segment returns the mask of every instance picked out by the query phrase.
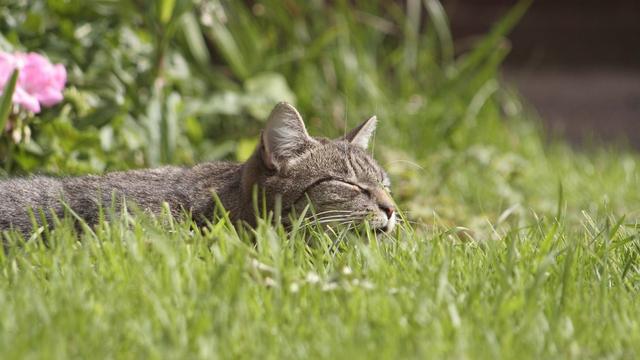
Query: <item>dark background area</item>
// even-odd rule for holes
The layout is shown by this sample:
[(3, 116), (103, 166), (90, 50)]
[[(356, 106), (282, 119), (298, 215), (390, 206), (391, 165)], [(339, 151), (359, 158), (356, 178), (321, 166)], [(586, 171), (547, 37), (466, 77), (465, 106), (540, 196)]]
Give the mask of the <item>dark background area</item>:
[[(566, 135), (574, 144), (626, 141), (640, 150), (640, 0), (595, 1), (591, 0), (539, 0), (534, 2), (510, 36), (512, 50), (505, 64), (504, 73), (506, 81), (514, 83), (529, 103), (537, 110), (550, 133)], [(454, 0), (443, 2), (450, 17), (453, 35), (460, 49), (465, 42), (488, 31), (492, 23), (500, 18), (516, 2), (507, 0)]]

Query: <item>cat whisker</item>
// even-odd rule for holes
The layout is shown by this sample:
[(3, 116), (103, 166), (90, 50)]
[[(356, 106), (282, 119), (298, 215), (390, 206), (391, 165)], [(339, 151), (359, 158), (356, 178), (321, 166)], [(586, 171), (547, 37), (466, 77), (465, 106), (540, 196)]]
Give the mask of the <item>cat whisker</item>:
[(311, 220), (319, 221), (332, 219), (349, 218), (356, 216), (359, 216), (356, 214), (332, 214), (334, 215), (329, 215), (320, 217), (316, 217), (308, 218)]
[(312, 214), (309, 216), (314, 217), (319, 217), (323, 215), (332, 214), (348, 214), (354, 212), (350, 210), (326, 210), (328, 211), (324, 211), (317, 213)]
[(323, 210), (325, 211), (318, 212), (318, 214), (328, 212), (351, 212), (354, 210), (344, 209), (329, 209), (327, 210)]
[(335, 218), (325, 219), (320, 219), (310, 220), (309, 223), (310, 225), (317, 224), (323, 224), (335, 222), (342, 221), (346, 218), (343, 217), (339, 217)]
[(342, 225), (352, 223), (350, 224), (354, 223), (354, 220), (346, 220), (342, 221), (330, 221), (322, 223), (319, 224), (322, 225), (327, 224), (336, 225)]
[(359, 218), (354, 218), (350, 216), (338, 215), (332, 215), (321, 218), (317, 219), (311, 218), (307, 218), (308, 222), (302, 226), (305, 227), (310, 227), (329, 224), (333, 223), (337, 224), (344, 223), (352, 223)]
[(333, 222), (350, 221), (361, 221), (368, 217), (371, 214), (368, 212), (353, 212), (348, 215), (331, 215), (323, 217), (317, 218), (315, 220), (316, 223), (321, 224)]
[(396, 160), (389, 161), (383, 165), (385, 166), (385, 167), (391, 164), (398, 163), (405, 163), (415, 167), (423, 171), (427, 170), (422, 166), (412, 161), (402, 159), (398, 159)]
[(354, 217), (352, 218), (342, 218), (328, 219), (316, 221), (315, 224), (319, 224), (320, 225), (324, 224), (331, 223), (341, 224), (347, 222), (352, 222), (357, 221), (363, 219), (360, 217)]
[(338, 226), (348, 225), (349, 227), (349, 228), (355, 225), (355, 222), (353, 220), (349, 220), (347, 221), (341, 222), (336, 225), (340, 225)]
[(357, 212), (349, 212), (351, 213), (343, 214), (330, 214), (325, 216), (317, 217), (316, 218), (316, 219), (321, 220), (328, 218), (337, 217), (362, 217), (366, 215), (366, 214), (361, 213)]
[(344, 217), (332, 217), (332, 218), (313, 220), (311, 221), (306, 225), (311, 226), (318, 225), (322, 225), (334, 223), (338, 223), (346, 221), (350, 221), (357, 220), (352, 218)]

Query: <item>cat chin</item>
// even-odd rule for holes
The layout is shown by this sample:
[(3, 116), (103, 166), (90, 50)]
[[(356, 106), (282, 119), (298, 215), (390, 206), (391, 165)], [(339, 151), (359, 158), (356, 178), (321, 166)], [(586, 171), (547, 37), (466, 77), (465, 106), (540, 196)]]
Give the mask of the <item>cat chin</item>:
[(396, 215), (394, 212), (389, 219), (388, 218), (387, 223), (383, 231), (387, 232), (391, 232), (394, 229), (397, 222)]
[(377, 216), (370, 222), (376, 232), (381, 233), (387, 233), (393, 231), (396, 225), (397, 221), (395, 212), (393, 213), (390, 218), (387, 219), (386, 215)]
[(396, 223), (396, 218), (394, 213), (391, 218), (387, 220), (385, 224), (381, 226), (375, 228), (376, 232), (381, 233), (389, 233), (393, 231), (395, 227)]

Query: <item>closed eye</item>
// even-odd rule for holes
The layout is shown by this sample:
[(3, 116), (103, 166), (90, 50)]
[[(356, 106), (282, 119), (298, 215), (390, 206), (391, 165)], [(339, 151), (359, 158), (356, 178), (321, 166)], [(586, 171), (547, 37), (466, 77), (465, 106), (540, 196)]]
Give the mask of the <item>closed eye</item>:
[(371, 197), (371, 193), (368, 189), (358, 186), (359, 190), (365, 195), (369, 197)]
[(338, 183), (343, 186), (345, 186), (358, 191), (362, 192), (363, 188), (354, 183), (347, 181), (339, 179), (333, 179), (334, 182)]
[(333, 182), (349, 188), (365, 195), (371, 197), (371, 194), (369, 190), (365, 188), (347, 180), (337, 178), (329, 177), (319, 179), (307, 186), (297, 199), (293, 203), (298, 202), (310, 189), (327, 182)]
[(367, 196), (371, 196), (371, 192), (368, 189), (349, 181), (340, 179), (331, 179), (334, 181), (341, 184), (341, 185), (346, 186), (359, 192)]

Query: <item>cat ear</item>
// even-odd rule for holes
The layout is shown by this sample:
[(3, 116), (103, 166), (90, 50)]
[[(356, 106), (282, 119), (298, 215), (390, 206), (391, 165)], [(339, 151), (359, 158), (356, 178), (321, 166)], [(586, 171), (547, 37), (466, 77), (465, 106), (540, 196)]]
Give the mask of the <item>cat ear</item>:
[(285, 102), (276, 104), (269, 117), (261, 139), (264, 151), (263, 158), (266, 166), (270, 169), (277, 169), (279, 163), (296, 156), (303, 152), (314, 141), (308, 134), (302, 118), (297, 110), (291, 105)]
[(346, 140), (353, 144), (361, 147), (365, 149), (367, 148), (370, 140), (376, 128), (377, 122), (377, 116), (373, 116), (361, 124), (349, 132), (345, 137)]

